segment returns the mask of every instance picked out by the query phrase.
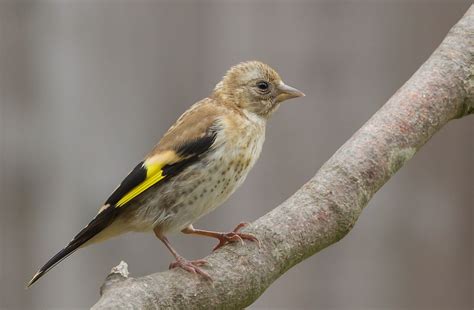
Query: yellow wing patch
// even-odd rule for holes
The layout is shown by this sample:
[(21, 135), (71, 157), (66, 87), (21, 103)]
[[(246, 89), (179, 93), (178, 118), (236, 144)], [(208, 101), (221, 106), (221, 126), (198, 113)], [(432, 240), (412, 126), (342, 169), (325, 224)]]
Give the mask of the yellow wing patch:
[(165, 166), (161, 163), (149, 163), (145, 162), (144, 165), (147, 171), (146, 175), (146, 179), (141, 183), (135, 187), (119, 200), (116, 205), (117, 208), (123, 206), (131, 200), (136, 197), (155, 184), (164, 178), (162, 167)]

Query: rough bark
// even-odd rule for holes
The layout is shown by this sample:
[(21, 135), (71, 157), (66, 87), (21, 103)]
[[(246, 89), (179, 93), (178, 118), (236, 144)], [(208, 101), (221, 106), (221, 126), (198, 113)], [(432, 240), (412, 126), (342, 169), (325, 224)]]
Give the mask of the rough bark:
[(474, 5), (450, 31), (440, 46), (418, 70), (368, 122), (351, 137), (320, 169), (315, 176), (285, 202), (257, 220), (243, 231), (257, 235), (260, 241), (260, 247), (253, 243), (227, 245), (207, 257), (211, 267), (204, 267), (214, 279), (212, 283), (180, 270), (166, 271), (135, 279), (128, 276), (125, 263), (118, 266), (107, 278), (101, 289), (101, 297), (93, 309), (131, 308), (136, 309), (172, 308), (189, 309), (212, 309), (216, 308), (237, 309), (250, 305), (279, 277), (296, 264), (344, 237), (353, 227), (361, 212), (376, 191), (438, 131), (449, 121), (474, 113)]

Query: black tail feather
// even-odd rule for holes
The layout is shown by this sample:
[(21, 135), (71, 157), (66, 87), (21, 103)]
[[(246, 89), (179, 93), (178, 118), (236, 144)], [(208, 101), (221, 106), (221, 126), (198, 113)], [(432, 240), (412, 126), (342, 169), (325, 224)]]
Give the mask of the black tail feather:
[(73, 253), (80, 247), (95, 236), (112, 223), (116, 216), (118, 210), (113, 206), (108, 206), (93, 219), (85, 228), (81, 230), (67, 246), (55, 255), (42, 267), (38, 271), (29, 282), (26, 287), (29, 287), (42, 277), (42, 276), (59, 263)]
[(56, 265), (73, 253), (80, 245), (74, 246), (68, 245), (51, 258), (44, 266), (40, 268), (38, 272), (32, 278), (27, 285), (27, 289), (28, 288), (38, 280), (47, 272), (51, 269)]

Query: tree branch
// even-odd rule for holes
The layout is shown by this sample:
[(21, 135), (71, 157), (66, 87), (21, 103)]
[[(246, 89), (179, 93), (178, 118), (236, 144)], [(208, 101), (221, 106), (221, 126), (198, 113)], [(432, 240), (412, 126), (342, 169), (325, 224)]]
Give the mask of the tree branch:
[(206, 257), (211, 266), (206, 269), (214, 279), (212, 283), (178, 269), (154, 274), (135, 279), (128, 276), (126, 265), (121, 265), (109, 275), (101, 289), (101, 298), (92, 309), (132, 308), (137, 309), (161, 308), (206, 309), (214, 308), (241, 309), (253, 303), (275, 280), (296, 264), (344, 237), (353, 227), (361, 212), (376, 191), (442, 127), (451, 120), (474, 113), (474, 5), (463, 17), (450, 31), (440, 46), (419, 69), (369, 121), (348, 140), (321, 168), (314, 177), (285, 202), (253, 223), (243, 231), (257, 235), (261, 244), (260, 248), (254, 243), (228, 245)]

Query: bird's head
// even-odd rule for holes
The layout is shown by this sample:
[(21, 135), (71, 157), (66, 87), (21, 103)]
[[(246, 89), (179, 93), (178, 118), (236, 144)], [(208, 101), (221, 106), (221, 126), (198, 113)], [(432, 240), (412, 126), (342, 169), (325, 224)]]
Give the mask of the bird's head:
[(302, 92), (284, 83), (277, 72), (267, 65), (258, 61), (249, 61), (238, 64), (229, 69), (221, 81), (216, 86), (214, 90), (214, 96), (218, 98), (223, 102), (229, 104), (234, 104), (239, 108), (256, 114), (265, 118), (267, 118), (277, 109), (281, 102), (293, 98), (304, 96)]

